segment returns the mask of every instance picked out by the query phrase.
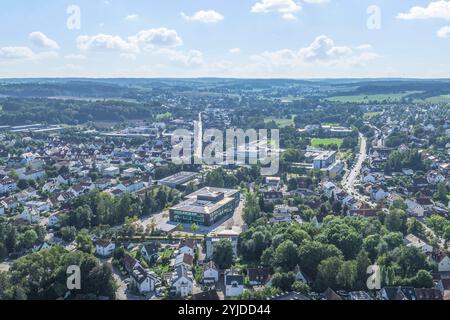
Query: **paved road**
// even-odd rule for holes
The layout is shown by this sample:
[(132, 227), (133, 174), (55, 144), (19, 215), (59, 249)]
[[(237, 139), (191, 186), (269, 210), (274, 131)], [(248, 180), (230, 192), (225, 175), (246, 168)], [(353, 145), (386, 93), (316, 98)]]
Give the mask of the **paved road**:
[(358, 159), (356, 163), (348, 174), (344, 176), (342, 183), (343, 188), (347, 191), (351, 193), (355, 192), (355, 182), (361, 171), (362, 165), (366, 159), (367, 157), (367, 138), (361, 134), (360, 135), (360, 150), (358, 155)]
[(357, 160), (356, 164), (352, 167), (350, 172), (343, 176), (342, 185), (343, 190), (352, 195), (357, 199), (365, 202), (372, 206), (375, 206), (375, 204), (370, 202), (368, 198), (362, 195), (355, 189), (355, 185), (358, 180), (362, 167), (363, 163), (367, 160), (367, 139), (364, 135), (360, 134), (360, 149)]

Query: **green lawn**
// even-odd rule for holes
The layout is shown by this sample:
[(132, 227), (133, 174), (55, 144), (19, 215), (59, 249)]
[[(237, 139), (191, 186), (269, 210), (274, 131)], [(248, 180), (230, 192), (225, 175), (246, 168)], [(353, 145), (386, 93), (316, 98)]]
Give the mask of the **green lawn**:
[(342, 147), (343, 139), (333, 138), (327, 139), (323, 139), (315, 138), (311, 140), (311, 146), (314, 147), (327, 146), (332, 144), (336, 144), (340, 149), (341, 145)]
[(357, 95), (340, 96), (330, 97), (325, 99), (332, 102), (347, 103), (368, 103), (372, 101), (377, 102), (389, 101), (390, 102), (399, 102), (405, 97), (411, 94), (416, 93), (420, 93), (420, 91), (409, 91), (401, 93), (380, 94), (372, 95), (363, 95), (365, 94)]
[(425, 99), (425, 102), (434, 103), (449, 103), (450, 101), (450, 94), (446, 95), (443, 95), (432, 97)]
[(294, 117), (289, 118), (291, 119), (286, 118), (282, 118), (268, 117), (269, 118), (265, 118), (264, 121), (265, 123), (269, 123), (273, 121), (277, 124), (278, 127), (283, 128), (290, 126), (295, 126)]

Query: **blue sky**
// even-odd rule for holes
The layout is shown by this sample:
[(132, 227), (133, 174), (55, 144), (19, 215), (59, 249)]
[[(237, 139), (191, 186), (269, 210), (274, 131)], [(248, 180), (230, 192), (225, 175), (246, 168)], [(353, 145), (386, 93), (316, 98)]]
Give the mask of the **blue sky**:
[(3, 0), (0, 4), (0, 77), (163, 77), (198, 77), (202, 76), (267, 78), (276, 77), (290, 78), (401, 77), (441, 78), (450, 76), (450, 1), (410, 0), (184, 0), (69, 0)]

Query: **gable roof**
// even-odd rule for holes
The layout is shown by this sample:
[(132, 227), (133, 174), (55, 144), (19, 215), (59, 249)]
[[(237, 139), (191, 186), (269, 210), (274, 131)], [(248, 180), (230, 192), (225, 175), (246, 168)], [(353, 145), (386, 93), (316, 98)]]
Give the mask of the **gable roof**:
[(328, 287), (324, 293), (323, 293), (325, 300), (343, 300), (341, 296), (338, 295), (333, 289), (329, 288)]
[(267, 283), (270, 277), (270, 268), (259, 267), (257, 268), (249, 268), (248, 271), (248, 277), (250, 281), (264, 284)]

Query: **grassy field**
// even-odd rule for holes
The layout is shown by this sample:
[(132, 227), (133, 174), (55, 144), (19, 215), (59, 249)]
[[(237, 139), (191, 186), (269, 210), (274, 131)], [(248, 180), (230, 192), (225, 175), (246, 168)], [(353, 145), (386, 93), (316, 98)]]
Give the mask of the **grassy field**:
[(450, 101), (450, 94), (448, 95), (443, 95), (432, 97), (425, 99), (425, 102), (434, 103), (449, 103)]
[(340, 149), (341, 145), (342, 147), (343, 139), (333, 138), (327, 139), (323, 139), (315, 138), (311, 140), (311, 146), (314, 147), (327, 146), (332, 144), (336, 144)]
[(358, 95), (340, 96), (330, 97), (325, 99), (332, 102), (347, 103), (368, 103), (372, 101), (375, 102), (381, 102), (385, 101), (392, 102), (399, 102), (405, 97), (411, 94), (416, 93), (421, 93), (418, 91), (409, 91), (401, 93), (380, 94), (372, 95)]
[(265, 118), (264, 121), (266, 123), (273, 121), (276, 123), (278, 127), (282, 128), (290, 126), (295, 126), (294, 119), (294, 117), (289, 118), (291, 119), (283, 118), (267, 117), (269, 118)]

